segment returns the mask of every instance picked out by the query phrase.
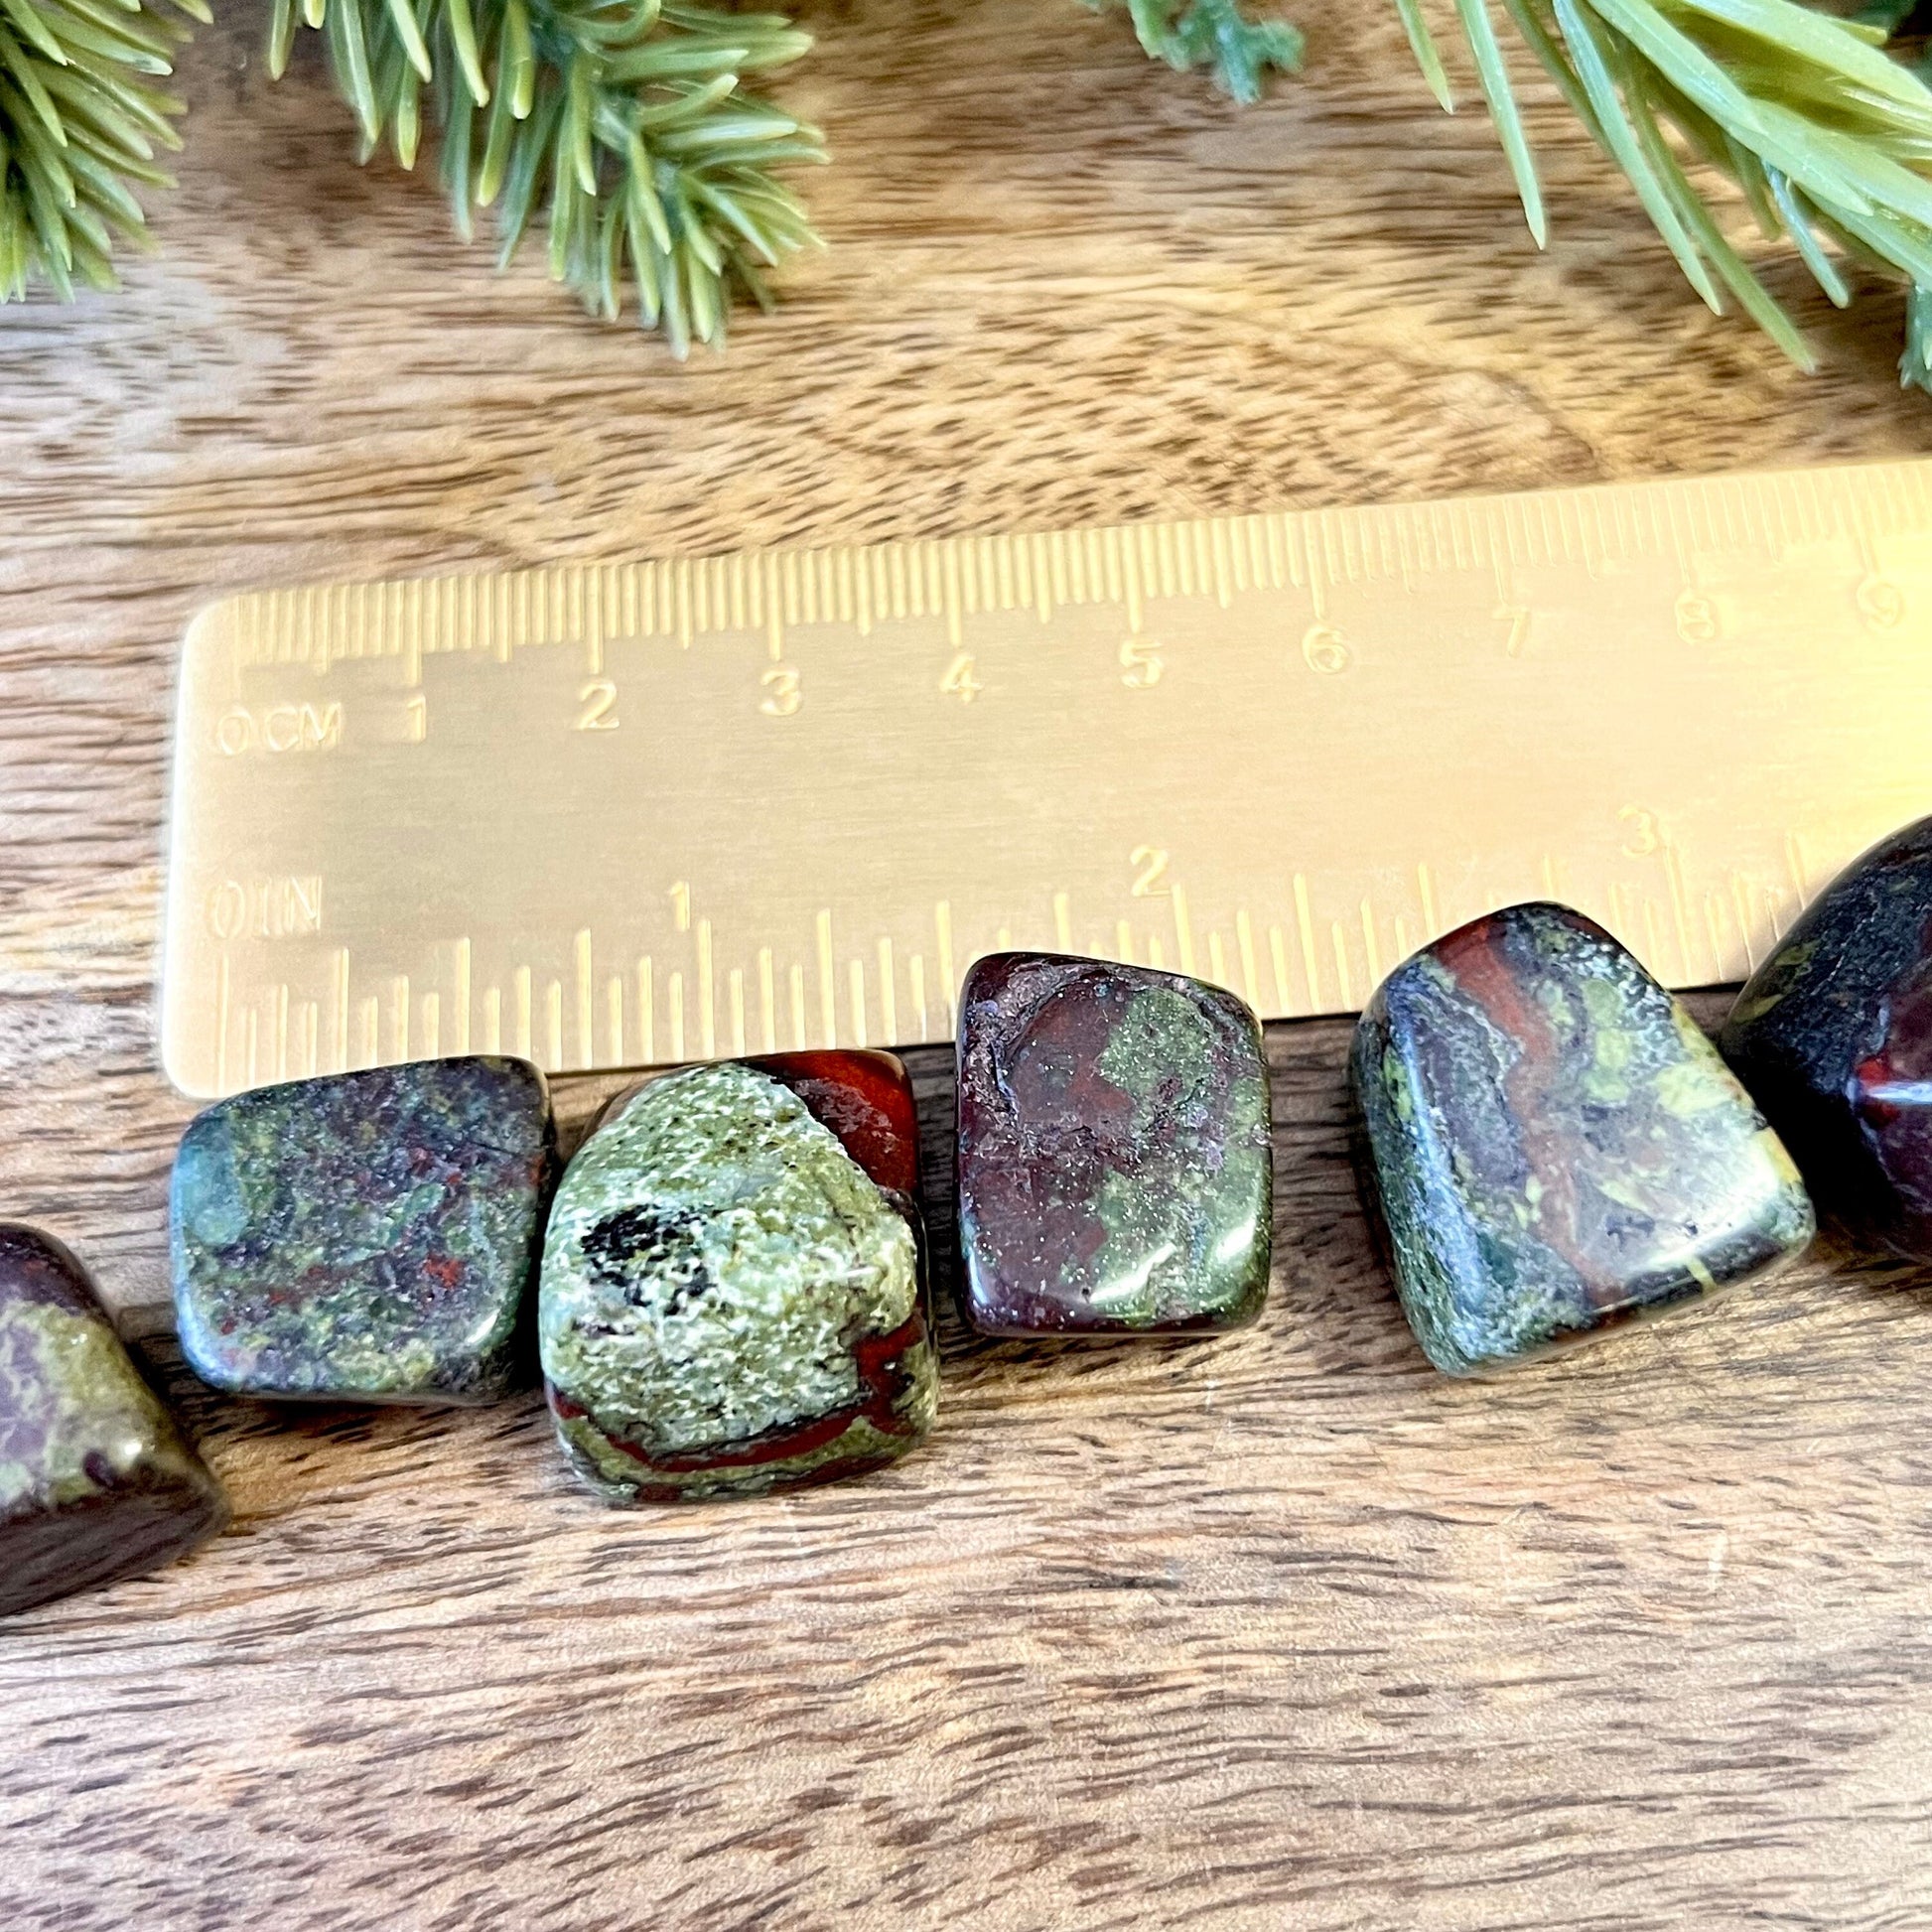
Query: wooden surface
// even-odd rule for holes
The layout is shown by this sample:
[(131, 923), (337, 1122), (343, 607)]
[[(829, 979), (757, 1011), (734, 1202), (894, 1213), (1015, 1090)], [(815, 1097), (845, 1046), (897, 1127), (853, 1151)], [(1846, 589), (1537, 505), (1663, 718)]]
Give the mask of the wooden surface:
[[(1259, 1329), (1198, 1345), (1059, 1350), (970, 1343), (949, 1324), (942, 1428), (929, 1449), (882, 1478), (785, 1502), (607, 1515), (573, 1491), (533, 1400), (482, 1415), (277, 1414), (186, 1396), (239, 1509), (235, 1531), (187, 1567), (17, 1621), (0, 1634), (0, 1925), (28, 1928), (458, 1928), (1920, 1926), (1932, 1919), (1931, 1315), (1922, 1275), (1822, 1257), (1783, 1284), (1484, 1388), (1428, 1371), (1368, 1256), (1339, 1127), (1343, 1024), (1278, 1031), (1279, 1278)], [(348, 122), (312, 60), (271, 89), (247, 8), (185, 58), (191, 145), (147, 262), (119, 300), (0, 312), (8, 387), (0, 452), (0, 1206), (72, 1240), (140, 1330), (164, 1296), (164, 1182), (184, 1108), (156, 1071), (152, 993), (172, 652), (187, 616), (219, 590), (290, 580), (1252, 509), (1921, 450), (1929, 405), (1892, 385), (1900, 301), (1880, 291), (1844, 319), (1797, 294), (1831, 371), (1808, 382), (1692, 299), (1621, 187), (1535, 94), (1556, 222), (1547, 256), (1528, 245), (1482, 116), (1437, 116), (1383, 8), (1308, 8), (1312, 75), (1247, 115), (1140, 60), (1121, 27), (1057, 0), (871, 0), (812, 13), (822, 46), (786, 97), (827, 124), (838, 160), (812, 191), (832, 250), (789, 275), (786, 307), (683, 369), (635, 333), (591, 327), (529, 262), (502, 280), (451, 234), (430, 183), (350, 167)], [(919, 1056), (935, 1171), (944, 1173), (945, 1055)]]

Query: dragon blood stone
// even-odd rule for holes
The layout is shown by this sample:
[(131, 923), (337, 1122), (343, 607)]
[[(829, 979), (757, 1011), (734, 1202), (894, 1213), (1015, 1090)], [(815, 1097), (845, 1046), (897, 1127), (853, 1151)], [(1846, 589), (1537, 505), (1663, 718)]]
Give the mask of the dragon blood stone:
[(1502, 1366), (1599, 1330), (1770, 1273), (1800, 1254), (1815, 1230), (1810, 1200), (1783, 1147), (1688, 1013), (1603, 929), (1565, 906), (1532, 902), (1477, 919), (1411, 957), (1383, 982), (1357, 1026), (1351, 1064), (1371, 1193), (1377, 1200), (1402, 1306), (1426, 1353), (1439, 1369), (1462, 1375)]
[(1850, 865), (1803, 913), (1747, 982), (1720, 1035), (1720, 1045), (1797, 1158), (1820, 1203), (1855, 1234), (1881, 1242), (1910, 1259), (1932, 1260), (1932, 817), (1893, 834)]
[(433, 1404), (491, 1402), (509, 1391), (527, 1359), (526, 1291), (536, 1271), (556, 1162), (549, 1098), (542, 1073), (523, 1060), (473, 1056), (370, 1069), (260, 1088), (209, 1107), (189, 1126), (176, 1161), (172, 1204), (172, 1276), (182, 1346), (196, 1373), (222, 1390), (269, 1398)]
[(549, 1400), (566, 1455), (600, 1497), (619, 1504), (753, 1493), (855, 1475), (893, 1461), (924, 1439), (936, 1413), (937, 1375), (916, 1207), (916, 1118), (903, 1067), (889, 1054), (827, 1051), (698, 1066), (663, 1076), (616, 1102), (568, 1167), (551, 1214), (539, 1298), (539, 1344)]
[(1100, 960), (1032, 953), (999, 953), (976, 962), (962, 991), (958, 1047), (958, 1196), (964, 1311), (974, 1328), (995, 1335), (1167, 1333), (1239, 1326), (1259, 1315), (1270, 1280), (1272, 1180), (1269, 1092), (1258, 1022), (1237, 997), (1191, 978)]
[(133, 1363), (76, 1260), (61, 1243), (24, 1224), (0, 1224), (0, 1616), (81, 1589), (148, 1572), (187, 1553), (224, 1526), (229, 1511), (222, 1490)]

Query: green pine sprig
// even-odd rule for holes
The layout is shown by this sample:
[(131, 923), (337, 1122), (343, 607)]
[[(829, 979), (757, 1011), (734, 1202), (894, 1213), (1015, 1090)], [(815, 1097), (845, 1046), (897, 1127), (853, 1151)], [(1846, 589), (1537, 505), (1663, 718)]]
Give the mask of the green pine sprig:
[(748, 91), (745, 80), (794, 62), (811, 44), (783, 18), (651, 0), (274, 0), (270, 71), (283, 73), (299, 24), (321, 29), (339, 84), (357, 115), (365, 160), (386, 137), (401, 166), (414, 167), (427, 116), (441, 131), (441, 175), (466, 237), (476, 209), (491, 209), (504, 265), (539, 218), (547, 229), (550, 274), (573, 287), (593, 313), (615, 320), (632, 291), (638, 316), (683, 355), (691, 342), (720, 343), (734, 290), (769, 305), (762, 271), (815, 239), (800, 202), (773, 171), (826, 158), (820, 133)]
[[(1731, 297), (1800, 367), (1816, 366), (1810, 345), (1731, 241), (1693, 173), (1706, 168), (1734, 182), (1764, 237), (1786, 237), (1828, 298), (1843, 307), (1852, 299), (1840, 261), (1856, 260), (1901, 276), (1916, 290), (1932, 289), (1932, 183), (1922, 171), (1932, 156), (1932, 88), (1884, 51), (1887, 26), (1838, 18), (1792, 0), (1500, 0), (1504, 12), (1597, 143), (1619, 164), (1693, 287), (1720, 314)], [(1546, 229), (1541, 188), (1486, 0), (1454, 0), (1454, 9), (1538, 243)], [(1441, 59), (1417, 0), (1396, 0), (1426, 77), (1447, 109), (1452, 105)], [(1925, 301), (1914, 299), (1903, 378), (1916, 381), (1925, 363)]]
[(1127, 7), (1140, 43), (1148, 55), (1180, 71), (1206, 67), (1225, 91), (1244, 105), (1259, 98), (1268, 71), (1298, 71), (1306, 48), (1302, 33), (1284, 20), (1251, 17), (1241, 0), (1089, 0), (1095, 6), (1119, 4)]
[[(1852, 260), (1904, 278), (1910, 287), (1902, 380), (1932, 389), (1932, 60), (1910, 68), (1885, 53), (1885, 43), (1927, 11), (1917, 0), (1876, 0), (1849, 20), (1796, 0), (1497, 0), (1503, 18), (1553, 77), (1566, 102), (1624, 173), (1696, 291), (1718, 312), (1732, 299), (1803, 368), (1816, 366), (1812, 348), (1727, 234), (1697, 179), (1706, 170), (1730, 178), (1766, 239), (1787, 238), (1829, 299), (1843, 307), (1852, 297), (1841, 263)], [(1266, 69), (1297, 67), (1302, 41), (1284, 22), (1250, 18), (1239, 0), (1125, 0), (1147, 53), (1179, 68), (1208, 67), (1225, 89), (1244, 101), (1257, 95)], [(1544, 199), (1490, 0), (1443, 0), (1452, 9), (1539, 246), (1548, 234)], [(1448, 71), (1420, 0), (1393, 0), (1425, 78), (1446, 110), (1454, 111)]]
[[(172, 122), (184, 105), (157, 84), (172, 72), (172, 56), (189, 34), (172, 16), (145, 12), (140, 0), (0, 0), (0, 302), (23, 298), (31, 283), (44, 282), (64, 299), (71, 299), (76, 283), (105, 290), (117, 285), (111, 258), (117, 243), (148, 244), (143, 213), (129, 184), (172, 187), (172, 178), (156, 165), (157, 151), (181, 147)], [(203, 0), (173, 0), (179, 11), (205, 23), (210, 19)]]

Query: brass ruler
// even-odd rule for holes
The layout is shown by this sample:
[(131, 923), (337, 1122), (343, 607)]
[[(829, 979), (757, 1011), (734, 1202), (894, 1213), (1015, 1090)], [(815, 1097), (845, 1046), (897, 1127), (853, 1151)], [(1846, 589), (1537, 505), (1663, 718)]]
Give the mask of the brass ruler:
[(1602, 919), (1671, 984), (1738, 978), (1832, 869), (1888, 827), (1932, 809), (1932, 462), (1430, 503), (248, 594), (207, 611), (188, 633), (180, 689), (163, 1023), (166, 1069), (195, 1096), (344, 1067), (475, 1049), (526, 1053), (553, 1069), (613, 1067), (824, 1043), (903, 1043), (948, 1036), (958, 981), (976, 954), (1014, 944), (1114, 955), (1215, 978), (1273, 1017), (1351, 1010), (1408, 949), (1479, 911), (1532, 895), (1560, 897)]

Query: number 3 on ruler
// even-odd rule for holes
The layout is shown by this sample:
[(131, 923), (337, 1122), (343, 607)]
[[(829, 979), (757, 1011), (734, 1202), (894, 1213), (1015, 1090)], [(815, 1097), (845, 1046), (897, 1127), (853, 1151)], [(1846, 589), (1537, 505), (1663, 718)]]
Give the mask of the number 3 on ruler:
[(791, 716), (801, 708), (800, 673), (792, 666), (780, 664), (769, 667), (761, 674), (760, 683), (765, 693), (759, 709), (765, 715), (775, 717)]

